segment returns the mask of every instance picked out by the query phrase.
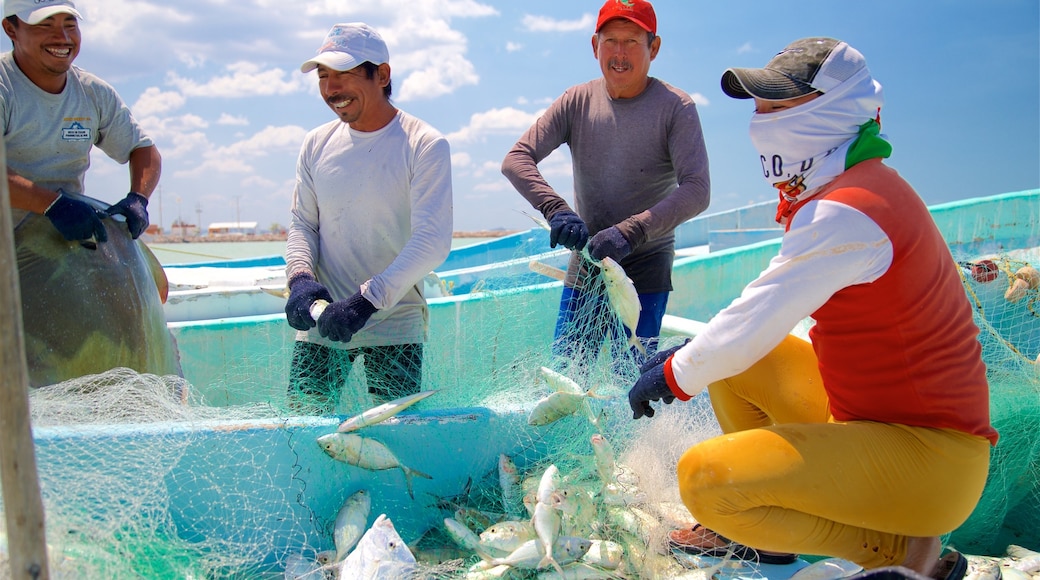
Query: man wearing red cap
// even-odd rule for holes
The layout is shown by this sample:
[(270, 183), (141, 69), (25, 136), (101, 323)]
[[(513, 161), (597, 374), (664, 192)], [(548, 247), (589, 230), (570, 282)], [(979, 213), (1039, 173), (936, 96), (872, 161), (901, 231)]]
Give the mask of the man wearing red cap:
[[(661, 47), (654, 8), (644, 0), (609, 0), (601, 7), (591, 44), (603, 77), (571, 87), (556, 100), (514, 146), (504, 159), (502, 170), (511, 183), (549, 222), (551, 246), (561, 245), (574, 251), (569, 266), (556, 327), (554, 351), (563, 360), (585, 361), (596, 352), (613, 323), (588, 274), (592, 263), (608, 257), (620, 263), (638, 291), (641, 310), (635, 334), (652, 349), (658, 335), (671, 286), (671, 270), (674, 257), (674, 228), (706, 209), (709, 203), (709, 173), (701, 126), (695, 104), (688, 94), (648, 75), (650, 65)], [(574, 209), (547, 183), (536, 165), (565, 142), (570, 149), (573, 167)], [(598, 319), (594, 329), (576, 327), (575, 321), (591, 316)], [(580, 253), (587, 244), (587, 256)]]

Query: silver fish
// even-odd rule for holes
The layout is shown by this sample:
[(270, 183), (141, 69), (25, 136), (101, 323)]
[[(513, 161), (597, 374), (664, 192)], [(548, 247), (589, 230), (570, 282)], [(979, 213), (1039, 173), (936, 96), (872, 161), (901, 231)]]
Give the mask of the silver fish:
[(641, 307), (638, 294), (633, 283), (619, 264), (610, 257), (605, 257), (600, 263), (608, 301), (620, 318), (622, 323), (630, 332), (629, 344), (645, 355), (646, 351), (642, 343), (635, 334), (636, 327), (638, 323)]
[(615, 482), (615, 474), (616, 464), (615, 453), (611, 445), (603, 435), (597, 433), (590, 438), (594, 453), (596, 467), (602, 481), (605, 486)]
[(379, 580), (389, 578), (404, 578), (415, 572), (417, 568), (414, 556), (397, 532), (391, 521), (385, 514), (381, 514), (375, 521), (370, 529), (363, 535), (356, 548), (338, 567), (338, 578), (357, 580)]
[[(493, 566), (506, 565), (522, 569), (540, 569), (548, 566), (543, 556), (544, 552), (538, 540), (529, 540), (505, 557), (489, 559), (488, 563)], [(557, 571), (562, 570), (562, 566), (580, 559), (588, 550), (591, 546), (591, 541), (584, 538), (574, 537), (559, 537), (554, 543), (553, 547), (557, 556), (554, 561), (557, 565)]]
[(559, 471), (555, 465), (551, 464), (543, 474), (538, 487), (532, 521), (537, 537), (537, 541), (544, 556), (539, 562), (537, 567), (541, 568), (551, 564), (559, 570), (562, 565), (554, 558), (553, 549), (560, 530), (561, 518), (559, 511), (552, 507), (553, 496), (559, 484)]
[[(595, 391), (595, 386), (588, 391), (580, 394), (558, 391), (540, 399), (528, 417), (528, 424), (534, 426), (542, 426), (556, 421), (562, 418), (573, 414), (579, 410), (587, 398), (594, 398), (605, 399), (610, 398), (599, 396)], [(587, 414), (591, 415), (591, 411)]]
[(366, 528), (371, 509), (371, 496), (364, 490), (359, 490), (345, 500), (338, 512), (334, 527), (334, 541), (336, 548), (336, 554), (335, 561), (342, 561), (354, 547), (361, 537)]
[(624, 553), (623, 547), (619, 543), (607, 540), (591, 540), (591, 546), (581, 561), (603, 568), (611, 570), (616, 570), (621, 564)]
[(508, 517), (517, 518), (523, 516), (522, 507), (522, 499), (523, 495), (519, 473), (515, 464), (510, 457), (504, 454), (500, 454), (499, 459), (499, 483), (501, 488), (502, 496), (503, 508)]
[(318, 437), (317, 441), (326, 454), (335, 459), (360, 468), (375, 471), (393, 469), (401, 469), (404, 475), (409, 496), (414, 499), (412, 484), (412, 477), (416, 476), (428, 479), (433, 479), (430, 475), (403, 465), (391, 451), (384, 445), (376, 440), (362, 437), (352, 433), (341, 433), (337, 432)]
[(314, 559), (306, 557), (298, 553), (293, 553), (287, 557), (285, 566), (284, 575), (284, 580), (325, 580), (325, 574), (322, 569), (322, 565)]
[(536, 533), (530, 521), (503, 521), (492, 525), (481, 533), (479, 537), (479, 543), (484, 546), (510, 553), (520, 547), (523, 543), (536, 538)]
[(584, 391), (577, 382), (563, 374), (544, 366), (539, 369), (540, 374), (546, 382), (554, 391), (579, 395), (583, 395)]
[(344, 433), (353, 431), (379, 423), (397, 414), (438, 391), (430, 390), (406, 396), (375, 407), (342, 422), (337, 429), (337, 432)]
[(453, 518), (444, 518), (444, 524), (448, 535), (461, 547), (473, 551), (478, 551), (481, 547), (480, 538), (467, 526)]

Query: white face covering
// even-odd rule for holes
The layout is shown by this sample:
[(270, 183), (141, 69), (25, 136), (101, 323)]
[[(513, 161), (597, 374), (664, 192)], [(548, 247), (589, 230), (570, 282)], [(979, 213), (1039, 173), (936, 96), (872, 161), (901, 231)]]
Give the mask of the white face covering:
[(770, 185), (780, 191), (782, 203), (794, 204), (815, 194), (821, 186), (826, 185), (846, 169), (846, 152), (859, 135), (860, 126), (871, 120), (878, 119), (883, 100), (881, 85), (872, 79), (868, 69), (864, 68), (834, 89), (802, 105), (772, 113), (754, 114), (750, 124), (750, 137), (760, 156), (764, 177)]

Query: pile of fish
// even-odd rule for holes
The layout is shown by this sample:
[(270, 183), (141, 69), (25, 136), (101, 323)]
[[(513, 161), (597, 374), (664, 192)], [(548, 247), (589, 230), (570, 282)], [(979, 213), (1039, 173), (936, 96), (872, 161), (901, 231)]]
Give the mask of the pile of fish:
[(638, 478), (630, 469), (616, 462), (613, 448), (601, 433), (591, 436), (596, 471), (563, 475), (554, 463), (539, 473), (522, 480), (513, 461), (507, 455), (500, 455), (499, 484), (501, 488), (501, 519), (494, 521), (487, 512), (459, 508), (453, 518), (444, 519), (445, 531), (459, 546), (479, 556), (480, 561), (469, 567), (464, 576), (468, 580), (529, 576), (532, 572), (539, 578), (614, 578), (641, 577), (646, 569), (681, 569), (672, 558), (647, 547), (658, 544), (655, 538), (662, 530), (689, 522), (689, 513), (679, 504), (649, 504), (638, 486)]
[(371, 511), (371, 499), (367, 490), (359, 490), (346, 499), (338, 512), (333, 533), (335, 549), (319, 553), (312, 559), (299, 554), (293, 554), (287, 558), (284, 576), (285, 580), (325, 580), (329, 578), (360, 580), (373, 580), (385, 578), (406, 578), (417, 571), (416, 559), (385, 514), (381, 514), (366, 532), (365, 528)]

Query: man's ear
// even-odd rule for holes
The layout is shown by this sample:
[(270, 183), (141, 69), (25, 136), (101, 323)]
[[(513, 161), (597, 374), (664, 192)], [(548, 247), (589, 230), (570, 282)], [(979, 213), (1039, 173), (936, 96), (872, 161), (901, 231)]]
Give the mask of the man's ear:
[(384, 63), (377, 66), (378, 83), (382, 87), (386, 87), (390, 83), (391, 77), (391, 69), (389, 63)]

